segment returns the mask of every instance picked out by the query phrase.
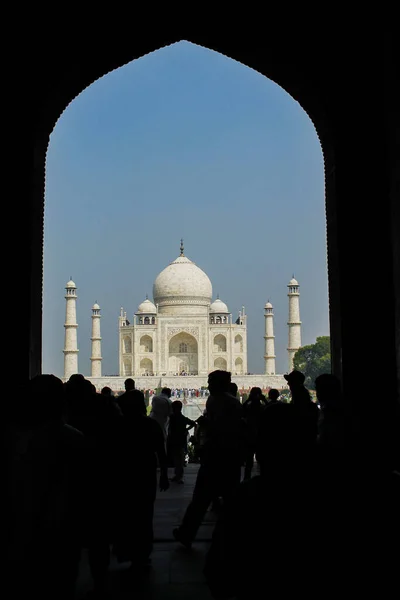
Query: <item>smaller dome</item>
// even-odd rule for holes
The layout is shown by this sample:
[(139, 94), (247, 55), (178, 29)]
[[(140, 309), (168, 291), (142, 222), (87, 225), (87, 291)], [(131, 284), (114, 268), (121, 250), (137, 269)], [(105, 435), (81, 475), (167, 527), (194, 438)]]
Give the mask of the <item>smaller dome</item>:
[(76, 288), (76, 284), (72, 281), (72, 279), (68, 281), (66, 285), (66, 288)]
[(155, 305), (147, 298), (138, 306), (137, 313), (156, 314), (157, 310)]
[(96, 303), (95, 303), (92, 308), (94, 310), (99, 310), (100, 308), (100, 306)]
[(289, 283), (289, 285), (293, 286), (294, 285), (299, 285), (297, 280), (294, 278), (292, 278)]
[(229, 311), (227, 305), (222, 301), (218, 298), (210, 305), (210, 309), (209, 309), (211, 313), (229, 313)]
[(272, 309), (273, 307), (273, 305), (269, 302), (268, 301), (265, 305), (265, 309)]

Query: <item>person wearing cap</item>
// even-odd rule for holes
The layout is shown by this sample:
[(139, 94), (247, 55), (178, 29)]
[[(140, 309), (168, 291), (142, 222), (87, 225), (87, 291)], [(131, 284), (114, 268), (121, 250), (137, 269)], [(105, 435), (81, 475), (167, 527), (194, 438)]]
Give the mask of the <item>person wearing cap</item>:
[(173, 535), (175, 539), (187, 548), (190, 548), (209, 506), (217, 497), (221, 497), (225, 505), (234, 495), (240, 483), (243, 439), (243, 425), (239, 400), (230, 395), (231, 373), (223, 370), (215, 370), (208, 375), (208, 385), (210, 393), (206, 406), (207, 429), (205, 442), (201, 453), (201, 463), (198, 473), (191, 503), (188, 506), (181, 525), (173, 530)]
[(315, 444), (317, 438), (318, 430), (319, 410), (316, 404), (312, 402), (310, 393), (304, 385), (305, 375), (301, 372), (295, 369), (291, 373), (283, 375), (288, 383), (290, 389), (292, 400), (292, 406), (295, 417), (298, 423), (299, 442), (301, 438), (302, 443)]
[(303, 404), (311, 402), (311, 397), (308, 391), (304, 386), (305, 376), (303, 373), (297, 370), (293, 370), (291, 373), (283, 375), (288, 383), (291, 392), (292, 400), (293, 404)]

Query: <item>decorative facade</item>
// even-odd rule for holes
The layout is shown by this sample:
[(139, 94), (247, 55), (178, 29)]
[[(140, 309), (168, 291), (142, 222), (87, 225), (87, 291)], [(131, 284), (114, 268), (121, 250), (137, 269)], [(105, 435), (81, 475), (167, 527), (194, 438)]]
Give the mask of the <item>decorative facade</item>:
[(247, 374), (247, 319), (244, 306), (234, 322), (226, 304), (218, 298), (212, 303), (212, 286), (208, 276), (185, 255), (182, 242), (180, 255), (158, 275), (153, 286), (154, 303), (147, 298), (139, 305), (131, 324), (122, 308), (119, 320), (119, 368), (120, 376), (205, 376), (211, 371), (217, 369), (229, 370), (236, 375)]
[[(166, 385), (200, 387), (206, 385), (208, 374), (217, 369), (230, 371), (234, 382), (243, 387), (285, 387), (286, 383), (282, 375), (276, 374), (275, 357), (274, 313), (272, 304), (268, 301), (264, 308), (265, 324), (265, 371), (263, 375), (248, 374), (247, 353), (247, 317), (244, 306), (239, 312), (237, 319), (233, 319), (228, 307), (219, 297), (212, 301), (212, 284), (206, 273), (185, 256), (182, 239), (179, 256), (158, 275), (153, 286), (154, 303), (148, 297), (139, 305), (131, 323), (122, 307), (119, 318), (119, 376), (102, 376), (101, 334), (100, 329), (101, 311), (97, 302), (92, 306), (91, 367), (91, 378), (97, 387), (108, 385), (116, 390), (123, 389), (123, 380), (128, 377), (134, 377), (139, 387)], [(71, 279), (66, 285), (66, 306), (64, 360), (64, 380), (78, 372), (78, 353), (76, 309), (77, 297), (77, 287)], [(288, 283), (289, 313), (288, 323), (289, 333), (288, 356), (290, 373), (293, 367), (293, 357), (301, 345), (301, 329), (298, 282), (294, 278)]]

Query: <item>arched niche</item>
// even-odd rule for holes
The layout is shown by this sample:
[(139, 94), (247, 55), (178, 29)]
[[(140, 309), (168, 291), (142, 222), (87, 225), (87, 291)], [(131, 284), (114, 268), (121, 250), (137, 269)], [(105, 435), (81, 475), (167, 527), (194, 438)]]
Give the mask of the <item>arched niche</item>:
[(234, 351), (237, 353), (242, 353), (243, 351), (243, 339), (241, 335), (239, 334), (237, 334), (234, 339)]
[(146, 352), (153, 352), (153, 341), (152, 337), (148, 335), (145, 335), (140, 338), (140, 351), (141, 353)]
[(141, 375), (151, 375), (153, 372), (153, 363), (151, 359), (145, 358), (140, 361), (140, 371)]
[(218, 358), (214, 360), (214, 368), (220, 370), (222, 370), (226, 371), (227, 369), (227, 362), (224, 358), (220, 357), (218, 357)]
[(125, 354), (129, 354), (132, 353), (132, 345), (131, 336), (130, 336), (127, 335), (123, 337), (123, 351)]
[(198, 374), (198, 347), (197, 340), (191, 335), (185, 332), (182, 332), (172, 337), (169, 343), (169, 349), (168, 366), (170, 374)]
[(227, 348), (227, 343), (226, 338), (223, 334), (219, 334), (214, 337), (214, 352), (226, 352)]
[(237, 357), (235, 361), (235, 373), (238, 374), (243, 374), (243, 361), (241, 357)]

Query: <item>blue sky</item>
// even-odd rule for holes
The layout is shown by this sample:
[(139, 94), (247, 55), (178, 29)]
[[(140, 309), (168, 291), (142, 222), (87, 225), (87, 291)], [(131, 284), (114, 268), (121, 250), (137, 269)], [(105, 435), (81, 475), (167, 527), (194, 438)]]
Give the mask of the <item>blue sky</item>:
[(313, 124), (300, 105), (275, 83), (241, 64), (207, 49), (183, 41), (138, 59), (98, 80), (83, 92), (65, 110), (51, 135), (46, 164), (43, 343), (43, 370), (63, 376), (65, 285), (71, 275), (78, 286), (79, 371), (90, 376), (91, 307), (96, 300), (102, 308), (102, 336), (103, 374), (118, 374), (118, 316), (121, 305), (131, 317), (146, 294), (152, 295), (152, 284), (158, 273), (178, 255), (181, 236), (185, 241), (185, 254), (207, 273), (213, 284), (214, 299), (218, 293), (235, 317), (243, 304), (248, 315), (248, 371), (262, 374), (264, 367), (264, 304), (269, 298), (274, 305), (277, 372), (287, 372), (287, 284), (294, 273), (300, 284), (303, 344), (313, 343), (318, 335), (329, 335), (323, 156)]

